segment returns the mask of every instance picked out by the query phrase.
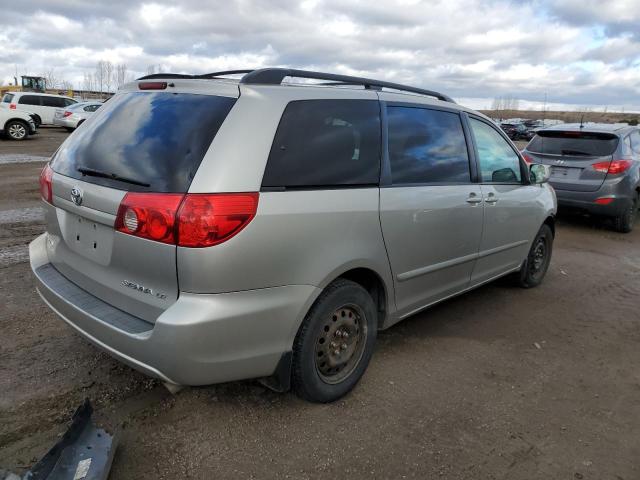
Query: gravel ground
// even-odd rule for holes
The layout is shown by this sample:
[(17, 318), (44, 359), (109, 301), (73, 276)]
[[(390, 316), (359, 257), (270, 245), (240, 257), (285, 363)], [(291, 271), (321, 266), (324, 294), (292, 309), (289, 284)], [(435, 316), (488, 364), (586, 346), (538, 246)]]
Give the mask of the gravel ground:
[[(332, 405), (306, 404), (290, 394), (275, 394), (251, 381), (184, 390), (173, 397), (160, 384), (116, 362), (75, 334), (45, 306), (36, 293), (24, 253), (28, 242), (44, 229), (38, 207), (37, 179), (42, 163), (0, 164), (0, 468), (23, 472), (46, 451), (65, 428), (71, 412), (87, 396), (94, 402), (98, 422), (119, 432), (120, 440), (110, 479), (241, 478), (348, 478), (551, 479), (640, 479), (640, 317), (640, 228), (628, 236), (610, 231), (605, 223), (574, 217), (560, 217), (552, 264), (543, 286), (530, 290), (515, 289), (500, 281), (444, 303), (382, 332), (368, 372), (353, 393)], [(41, 129), (42, 134), (25, 142), (0, 141), (0, 162), (4, 155), (50, 156), (66, 133), (55, 129)]]

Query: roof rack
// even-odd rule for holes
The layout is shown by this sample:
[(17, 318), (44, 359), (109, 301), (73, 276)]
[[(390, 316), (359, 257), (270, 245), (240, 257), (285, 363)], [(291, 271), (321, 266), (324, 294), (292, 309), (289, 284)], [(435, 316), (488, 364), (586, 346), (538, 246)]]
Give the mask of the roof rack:
[(253, 70), (230, 70), (197, 75), (162, 73), (151, 74), (138, 78), (138, 80), (161, 79), (159, 78), (174, 79), (216, 79), (227, 75), (244, 74), (240, 80), (241, 84), (253, 84), (280, 85), (285, 77), (291, 77), (322, 80), (326, 80), (329, 82), (318, 84), (324, 86), (362, 85), (365, 89), (378, 90), (384, 88), (430, 96), (446, 102), (455, 103), (451, 97), (435, 91), (389, 82), (359, 77), (285, 68), (264, 68)]
[(239, 83), (246, 84), (259, 84), (280, 85), (285, 77), (292, 77), (323, 80), (335, 82), (339, 85), (362, 85), (366, 89), (379, 90), (383, 88), (387, 88), (395, 90), (420, 94), (430, 96), (446, 102), (455, 103), (451, 97), (438, 92), (395, 83), (351, 76), (284, 68), (265, 68), (252, 71), (243, 76)]

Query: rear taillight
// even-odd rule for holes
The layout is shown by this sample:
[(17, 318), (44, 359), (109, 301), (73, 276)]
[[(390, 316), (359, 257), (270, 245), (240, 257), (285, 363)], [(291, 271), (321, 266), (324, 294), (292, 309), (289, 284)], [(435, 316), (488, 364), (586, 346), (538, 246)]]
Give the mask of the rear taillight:
[(592, 164), (592, 168), (597, 171), (603, 173), (614, 174), (618, 174), (622, 173), (630, 168), (632, 164), (632, 161), (626, 160), (613, 160), (610, 162), (606, 161)]
[(199, 248), (217, 245), (233, 237), (249, 224), (256, 214), (258, 202), (258, 193), (236, 193), (232, 194), (187, 194), (178, 213), (178, 246)]
[(39, 179), (40, 191), (42, 199), (48, 203), (52, 204), (52, 179), (53, 171), (47, 163), (41, 172)]
[(13, 103), (10, 103), (9, 108), (13, 110), (17, 109), (17, 105)]
[(176, 239), (175, 230), (175, 221), (177, 212), (184, 195), (180, 194), (130, 193), (126, 194), (119, 207), (115, 223), (115, 230), (128, 234), (164, 243), (175, 244)]
[(525, 153), (522, 153), (523, 158), (526, 164), (529, 165), (535, 163), (532, 157)]
[(196, 248), (207, 247), (219, 244), (231, 238), (243, 229), (256, 215), (259, 193), (204, 194), (185, 194), (127, 193), (121, 203), (116, 218), (115, 227), (117, 231), (147, 239), (180, 246)]
[(63, 113), (63, 117), (68, 117), (72, 115), (72, 112), (68, 111), (66, 111)]

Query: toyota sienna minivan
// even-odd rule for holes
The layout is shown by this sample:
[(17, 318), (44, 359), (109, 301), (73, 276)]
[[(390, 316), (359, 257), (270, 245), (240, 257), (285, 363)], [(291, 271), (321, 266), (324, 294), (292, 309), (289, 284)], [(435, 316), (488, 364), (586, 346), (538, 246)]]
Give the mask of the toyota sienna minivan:
[(509, 139), (487, 117), (460, 106), (445, 95), (428, 90), (362, 78), (286, 69), (264, 69), (195, 75), (155, 74), (128, 84), (59, 147), (40, 176), (41, 193), (46, 207), (46, 232), (30, 243), (30, 261), (43, 301), (80, 334), (121, 361), (172, 386), (208, 384), (253, 378), (280, 392), (291, 388), (305, 400), (331, 402), (350, 391), (362, 376), (372, 356), (377, 332), (438, 302), (509, 274), (520, 287), (538, 286), (547, 271), (552, 253), (556, 200), (546, 165), (527, 165)]

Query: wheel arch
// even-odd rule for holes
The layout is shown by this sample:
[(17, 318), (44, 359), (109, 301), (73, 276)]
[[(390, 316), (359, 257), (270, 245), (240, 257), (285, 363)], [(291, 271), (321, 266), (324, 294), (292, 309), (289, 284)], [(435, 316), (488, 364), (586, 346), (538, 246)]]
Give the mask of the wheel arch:
[(548, 215), (543, 224), (548, 226), (551, 230), (553, 236), (555, 237), (555, 224), (556, 220), (554, 215)]
[(29, 130), (29, 125), (28, 121), (22, 118), (18, 117), (11, 117), (5, 121), (3, 128), (3, 130), (6, 130), (7, 125), (11, 122), (13, 121), (17, 121), (23, 123)]

